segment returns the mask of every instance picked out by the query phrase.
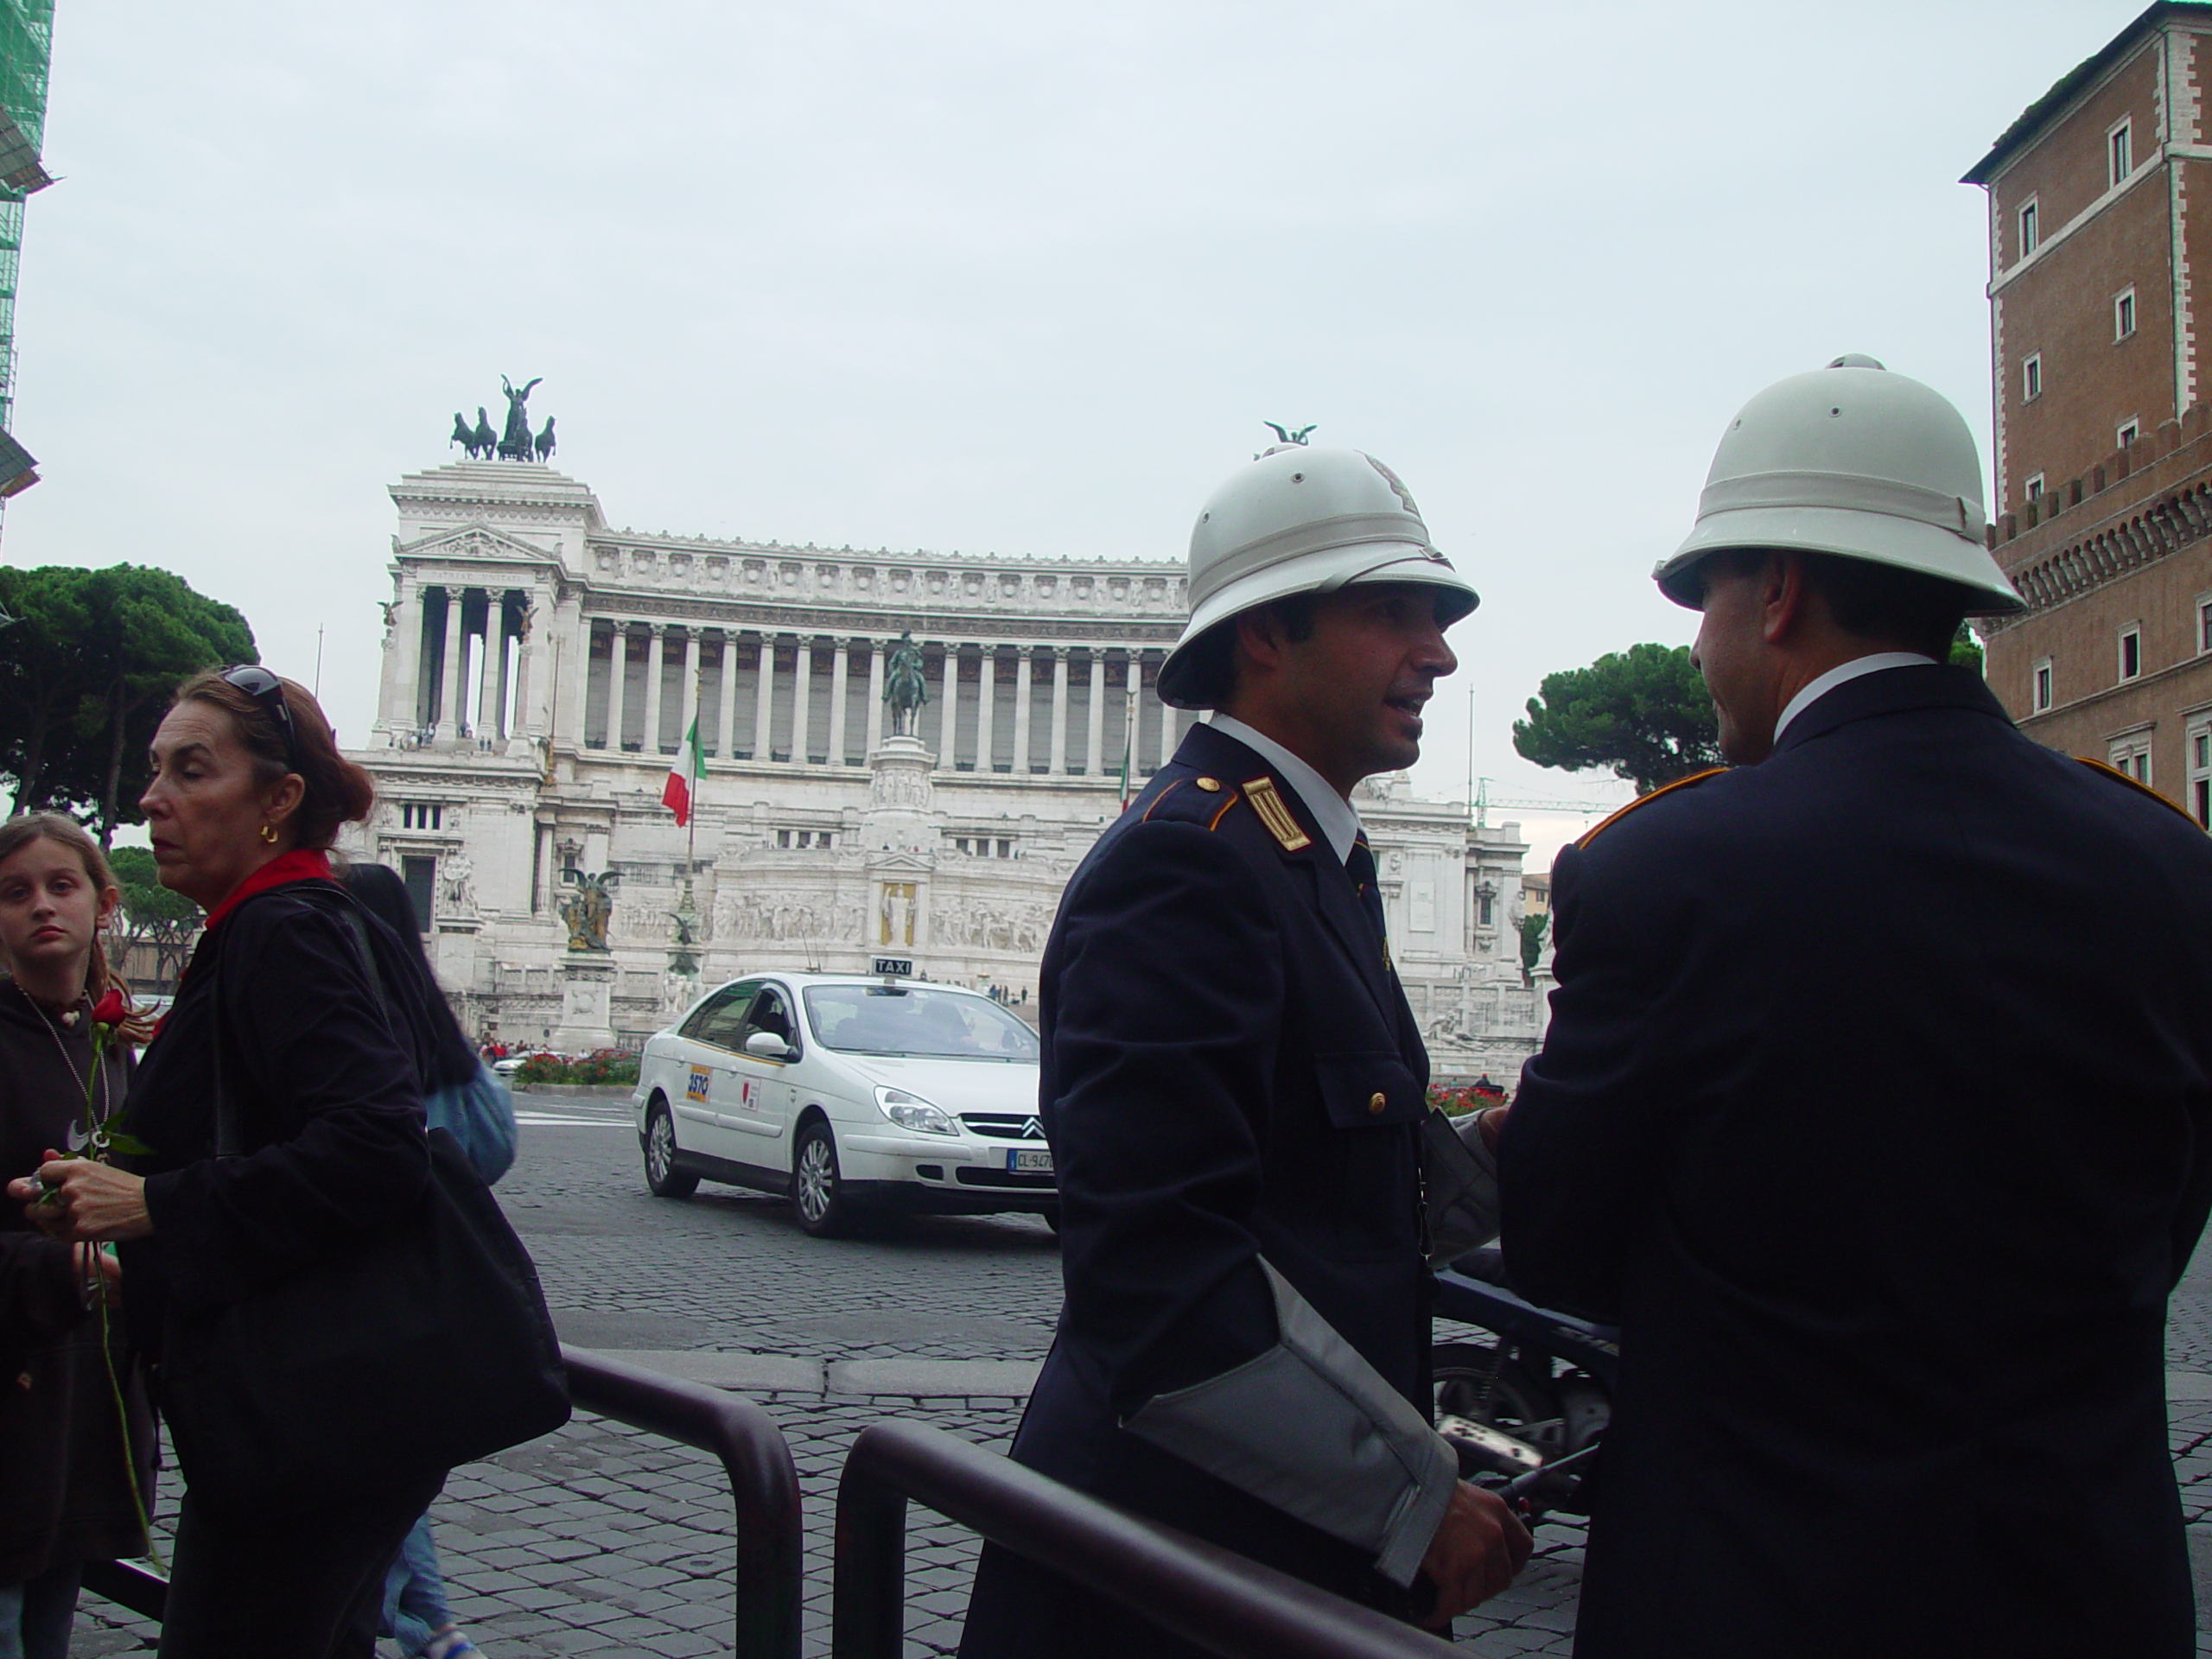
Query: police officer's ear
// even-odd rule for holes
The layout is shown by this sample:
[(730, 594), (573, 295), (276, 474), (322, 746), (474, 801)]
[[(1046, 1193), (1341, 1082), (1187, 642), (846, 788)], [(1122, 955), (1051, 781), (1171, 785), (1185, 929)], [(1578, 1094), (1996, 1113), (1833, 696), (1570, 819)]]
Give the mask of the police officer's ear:
[(1310, 640), (1314, 632), (1315, 595), (1298, 594), (1255, 607), (1233, 618), (1234, 645), (1240, 664), (1247, 657), (1264, 667), (1276, 666), (1288, 647)]

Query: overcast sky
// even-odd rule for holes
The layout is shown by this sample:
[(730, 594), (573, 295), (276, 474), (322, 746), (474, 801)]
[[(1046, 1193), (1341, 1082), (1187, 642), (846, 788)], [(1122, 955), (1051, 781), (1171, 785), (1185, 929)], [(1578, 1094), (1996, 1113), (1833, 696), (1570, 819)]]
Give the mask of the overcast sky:
[[(2138, 14), (2138, 0), (1853, 4), (1150, 3), (931, 3), (402, 0), (346, 8), (246, 0), (60, 0), (45, 160), (61, 181), (29, 203), (18, 316), (17, 432), (45, 480), (8, 506), (0, 554), (10, 564), (154, 563), (245, 610), (268, 662), (310, 679), (321, 627), (324, 698), (346, 740), (370, 722), (397, 477), (444, 461), (453, 411), (499, 404), (499, 375), (544, 377), (531, 410), (559, 420), (559, 467), (592, 486), (615, 526), (800, 543), (1088, 557), (1182, 557), (1198, 505), (1284, 420), (1387, 459), (1484, 602), (1452, 635), (1463, 664), (1433, 706), (1419, 789), (1458, 798), (1471, 766), (1506, 798), (1625, 798), (1623, 785), (1532, 767), (1512, 753), (1509, 727), (1544, 674), (1641, 640), (1687, 641), (1694, 620), (1657, 597), (1648, 572), (1688, 527), (1713, 446), (1738, 405), (1764, 384), (1849, 350), (1871, 352), (1957, 401), (1989, 449), (1985, 196), (1955, 181), (2029, 102)], [(1522, 811), (1541, 867), (1580, 821)]]

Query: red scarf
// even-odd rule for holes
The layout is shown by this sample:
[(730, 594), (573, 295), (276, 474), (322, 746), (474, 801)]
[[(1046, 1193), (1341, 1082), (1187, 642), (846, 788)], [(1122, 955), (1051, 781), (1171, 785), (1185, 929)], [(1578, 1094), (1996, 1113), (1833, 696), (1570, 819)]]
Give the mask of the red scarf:
[(282, 854), (246, 877), (208, 913), (205, 927), (211, 932), (232, 911), (250, 896), (275, 887), (307, 880), (334, 880), (327, 853), (317, 849), (295, 849)]

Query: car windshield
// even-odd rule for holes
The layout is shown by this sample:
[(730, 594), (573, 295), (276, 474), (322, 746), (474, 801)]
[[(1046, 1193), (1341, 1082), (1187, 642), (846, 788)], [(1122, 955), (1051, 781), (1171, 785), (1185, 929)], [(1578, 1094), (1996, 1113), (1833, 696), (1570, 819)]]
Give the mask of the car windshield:
[(834, 1050), (890, 1056), (1033, 1063), (1039, 1054), (1037, 1038), (1028, 1027), (984, 997), (912, 986), (889, 988), (879, 984), (810, 987), (803, 992), (810, 1021), (820, 1042)]

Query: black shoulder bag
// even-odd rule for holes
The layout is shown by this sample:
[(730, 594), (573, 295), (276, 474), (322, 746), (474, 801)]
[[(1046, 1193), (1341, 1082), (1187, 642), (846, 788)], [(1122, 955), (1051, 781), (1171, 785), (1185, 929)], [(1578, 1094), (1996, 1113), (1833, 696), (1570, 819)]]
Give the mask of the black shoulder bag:
[[(558, 1428), (571, 1414), (564, 1370), (533, 1262), (486, 1185), (448, 1131), (429, 1131), (431, 1173), (423, 1198), (400, 1217), (232, 1304), (173, 1323), (165, 1334), (158, 1389), (183, 1477), (195, 1497), (220, 1509), (299, 1506), (392, 1487), (479, 1459)], [(217, 996), (215, 1036), (216, 1156), (237, 1158), (245, 1153), (241, 1114), (224, 1076), (221, 1003)], [(390, 1018), (373, 954), (349, 899), (344, 918), (361, 951), (371, 988)]]

